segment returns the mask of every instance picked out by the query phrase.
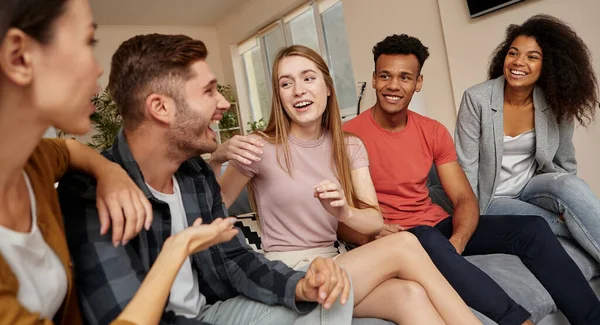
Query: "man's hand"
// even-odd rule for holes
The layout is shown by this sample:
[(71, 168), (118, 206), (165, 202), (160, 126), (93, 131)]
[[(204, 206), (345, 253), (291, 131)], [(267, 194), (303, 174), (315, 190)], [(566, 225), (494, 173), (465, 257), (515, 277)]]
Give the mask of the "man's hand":
[(103, 235), (107, 233), (112, 223), (112, 241), (115, 247), (120, 243), (124, 245), (133, 238), (144, 228), (147, 230), (150, 228), (153, 218), (151, 205), (142, 191), (129, 176), (122, 167), (114, 163), (108, 163), (97, 175), (97, 195), (96, 204), (100, 221), (101, 227), (100, 233)]
[(210, 161), (222, 164), (228, 161), (233, 160), (237, 161), (248, 166), (253, 161), (259, 161), (262, 154), (263, 153), (261, 148), (264, 146), (260, 137), (255, 135), (248, 135), (244, 136), (236, 135), (235, 136), (218, 146), (217, 150), (211, 154)]
[(376, 234), (375, 239), (377, 239), (390, 235), (394, 234), (398, 232), (406, 230), (405, 228), (399, 225), (393, 224), (384, 224), (383, 230), (377, 235)]
[(331, 258), (325, 259), (317, 257), (309, 266), (305, 276), (297, 284), (295, 292), (297, 301), (304, 301), (317, 302), (323, 305), (325, 309), (329, 309), (341, 294), (340, 300), (341, 304), (346, 304), (351, 290), (350, 280), (346, 271), (334, 262)]
[(457, 252), (457, 253), (462, 255), (468, 242), (468, 240), (461, 236), (457, 235), (452, 235), (450, 239), (449, 240)]

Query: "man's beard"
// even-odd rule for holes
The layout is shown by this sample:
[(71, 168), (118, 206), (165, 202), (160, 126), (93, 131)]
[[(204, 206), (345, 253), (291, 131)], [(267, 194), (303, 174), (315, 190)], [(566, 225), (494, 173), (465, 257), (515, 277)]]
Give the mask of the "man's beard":
[(175, 125), (172, 127), (167, 136), (170, 144), (169, 155), (185, 160), (193, 157), (197, 157), (205, 153), (213, 153), (217, 148), (217, 142), (210, 140), (203, 140), (199, 138), (205, 134), (207, 125), (202, 119), (201, 115), (193, 112), (184, 100), (176, 100), (178, 110), (175, 116)]

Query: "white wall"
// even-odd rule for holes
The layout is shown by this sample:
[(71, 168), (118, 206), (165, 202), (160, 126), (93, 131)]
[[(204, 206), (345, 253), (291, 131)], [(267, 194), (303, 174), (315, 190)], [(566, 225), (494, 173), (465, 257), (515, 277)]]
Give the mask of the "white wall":
[[(170, 34), (182, 34), (187, 35), (193, 38), (202, 40), (207, 46), (209, 53), (207, 61), (211, 66), (213, 72), (219, 80), (223, 80), (223, 66), (221, 62), (221, 57), (219, 45), (217, 37), (216, 29), (211, 27), (188, 27), (166, 26), (120, 26), (100, 25), (96, 32), (96, 37), (99, 41), (94, 49), (94, 53), (104, 71), (103, 75), (99, 79), (99, 83), (103, 89), (107, 87), (109, 78), (112, 55), (123, 42), (136, 35), (153, 33)], [(90, 141), (92, 135), (95, 134), (95, 130), (91, 130), (88, 134), (75, 138), (84, 143)]]
[(419, 38), (425, 46), (429, 48), (430, 56), (423, 68), (424, 81), (423, 88), (420, 95), (416, 95), (412, 104), (412, 108), (417, 111), (424, 111), (428, 116), (438, 120), (449, 128), (452, 133), (454, 127), (456, 114), (453, 108), (453, 102), (452, 91), (442, 30), (439, 15), (437, 0), (371, 0), (367, 1), (359, 0), (342, 0), (350, 52), (356, 81), (367, 81), (367, 89), (361, 106), (362, 110), (369, 108), (376, 102), (375, 94), (371, 86), (372, 75), (374, 68), (372, 49), (375, 44), (390, 35), (404, 33)]
[[(429, 47), (431, 55), (424, 68), (425, 81), (422, 93), (414, 97), (413, 108), (439, 120), (453, 130), (456, 115), (453, 106), (453, 100), (438, 7), (436, 0), (372, 0), (368, 1), (362, 0), (342, 0), (351, 58), (356, 82), (367, 81), (367, 86), (361, 107), (364, 111), (375, 103), (375, 96), (371, 86), (371, 78), (373, 70), (372, 47), (386, 36), (396, 33), (408, 33), (418, 37)], [(232, 48), (264, 27), (306, 1), (300, 0), (256, 0), (232, 16), (226, 21), (217, 26), (217, 33), (220, 44), (225, 82), (236, 86), (240, 93), (246, 90), (242, 80), (235, 80), (234, 65), (238, 71), (242, 69), (241, 64), (232, 59)], [(240, 96), (240, 111), (244, 126), (249, 114), (249, 102)], [(411, 14), (398, 19), (398, 13), (410, 7)], [(429, 17), (426, 24), (422, 24), (422, 17)]]
[(96, 32), (96, 37), (99, 41), (94, 50), (96, 56), (104, 70), (104, 74), (99, 80), (102, 87), (106, 87), (108, 83), (108, 79), (110, 71), (110, 65), (112, 56), (122, 42), (136, 35), (153, 33), (170, 34), (184, 34), (196, 39), (202, 40), (206, 45), (209, 52), (207, 60), (218, 79), (223, 81), (223, 68), (222, 61), (216, 29), (211, 27), (187, 27), (165, 26), (114, 26), (100, 25)]
[[(598, 17), (600, 10), (600, 0), (529, 0), (493, 13), (473, 19), (469, 19), (466, 1), (460, 0), (438, 0), (444, 35), (454, 95), (455, 107), (457, 108), (465, 89), (485, 80), (489, 56), (498, 44), (503, 40), (506, 27), (512, 23), (520, 24), (534, 14), (543, 13), (553, 15), (569, 23), (586, 43), (594, 56), (600, 55), (600, 39), (597, 34), (600, 29), (600, 21)], [(577, 158), (579, 165), (579, 176), (586, 180), (596, 194), (600, 196), (600, 175), (597, 164), (600, 159), (600, 151), (594, 149), (598, 147), (596, 139), (600, 138), (600, 127), (595, 122), (587, 129), (581, 127), (576, 130), (574, 141), (577, 152)], [(594, 59), (594, 65), (596, 73), (600, 78), (600, 60)]]

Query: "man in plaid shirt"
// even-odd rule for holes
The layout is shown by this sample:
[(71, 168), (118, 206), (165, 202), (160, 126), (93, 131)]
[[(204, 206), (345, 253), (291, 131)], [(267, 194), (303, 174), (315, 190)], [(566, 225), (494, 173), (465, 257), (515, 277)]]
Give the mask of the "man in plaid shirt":
[[(59, 193), (69, 247), (74, 263), (76, 283), (85, 320), (90, 324), (107, 324), (118, 316), (136, 292), (167, 238), (193, 224), (199, 216), (205, 225), (216, 219), (227, 216), (214, 173), (199, 156), (216, 149), (215, 133), (208, 126), (221, 118), (230, 105), (216, 89), (216, 80), (206, 62), (207, 49), (202, 42), (182, 35), (173, 36), (152, 34), (133, 37), (122, 44), (112, 58), (109, 89), (123, 119), (124, 125), (112, 147), (103, 153), (108, 159), (121, 165), (142, 190), (153, 206), (153, 218), (150, 230), (143, 230), (128, 242), (118, 242), (119, 233), (131, 234), (135, 232), (133, 223), (113, 224), (113, 237), (100, 235), (99, 215), (96, 205), (96, 184), (94, 179), (81, 174), (69, 174), (60, 182)], [(350, 324), (353, 308), (353, 298), (347, 273), (331, 260), (317, 259), (308, 268), (307, 272), (298, 272), (277, 261), (269, 261), (246, 245), (242, 234), (231, 240), (190, 256), (181, 268), (175, 280), (166, 306), (147, 306), (164, 310), (160, 324), (293, 324)], [(123, 214), (108, 207), (112, 217)]]

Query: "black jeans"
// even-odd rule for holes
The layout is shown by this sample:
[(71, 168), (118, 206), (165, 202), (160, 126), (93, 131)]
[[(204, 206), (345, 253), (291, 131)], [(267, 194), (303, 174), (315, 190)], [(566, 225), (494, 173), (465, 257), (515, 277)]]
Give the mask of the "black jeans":
[[(549, 292), (558, 307), (572, 324), (600, 324), (600, 302), (577, 266), (564, 249), (551, 231), (545, 220), (536, 216), (481, 216), (478, 226), (463, 253), (463, 256), (502, 253), (516, 255)], [(521, 324), (530, 317), (529, 313), (508, 296), (500, 286), (481, 270), (459, 255), (448, 240), (452, 234), (452, 218), (448, 217), (434, 227), (426, 226), (418, 226), (409, 230), (417, 237), (437, 267), (467, 304), (501, 325), (514, 325)]]

